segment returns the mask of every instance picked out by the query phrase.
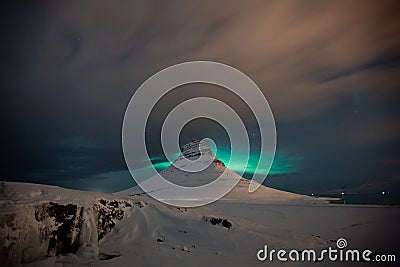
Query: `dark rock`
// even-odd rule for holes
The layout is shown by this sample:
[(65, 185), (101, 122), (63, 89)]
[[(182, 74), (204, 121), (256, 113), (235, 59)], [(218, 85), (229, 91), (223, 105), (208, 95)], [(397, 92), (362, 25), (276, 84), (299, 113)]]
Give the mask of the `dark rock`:
[(213, 162), (216, 164), (216, 165), (225, 167), (224, 163), (220, 160), (216, 158), (215, 157)]
[[(140, 206), (138, 207), (141, 208), (142, 208), (146, 206), (148, 204), (141, 201), (136, 201), (135, 204)], [(126, 203), (130, 205), (129, 207), (130, 207), (132, 206), (128, 203)]]
[(222, 221), (222, 226), (229, 229), (232, 227), (232, 223), (225, 219)]
[[(44, 203), (36, 207), (35, 212), (35, 218), (38, 223), (40, 223), (49, 217), (54, 218), (56, 229), (50, 232), (48, 237), (42, 237), (49, 240), (47, 249), (48, 255), (58, 255), (62, 253), (75, 253), (79, 246), (79, 232), (82, 222), (82, 210), (77, 208), (77, 205), (70, 204), (62, 205), (52, 202), (48, 203)], [(42, 234), (46, 234), (46, 228), (45, 232)]]
[(221, 218), (214, 218), (214, 217), (210, 219), (210, 221), (212, 225), (221, 224), (222, 220)]
[(228, 229), (230, 229), (234, 226), (233, 225), (229, 220), (221, 218), (213, 217), (203, 217), (203, 218), (207, 223), (208, 221), (213, 225), (220, 225)]
[(126, 201), (116, 201), (118, 200), (109, 201), (101, 199), (99, 201), (101, 205), (95, 204), (93, 208), (95, 213), (97, 216), (97, 224), (98, 240), (102, 239), (109, 232), (115, 227), (116, 222), (122, 220), (124, 216), (124, 212), (127, 207), (133, 207), (130, 203)]
[(115, 258), (121, 256), (121, 254), (111, 254), (99, 253), (98, 257), (100, 261), (101, 260), (107, 260)]

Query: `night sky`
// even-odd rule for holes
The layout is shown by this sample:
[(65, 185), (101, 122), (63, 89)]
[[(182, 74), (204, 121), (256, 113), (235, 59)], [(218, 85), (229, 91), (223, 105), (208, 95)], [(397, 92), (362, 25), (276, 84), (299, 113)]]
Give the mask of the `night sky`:
[[(379, 192), (383, 190), (400, 194), (400, 125), (398, 117), (400, 113), (400, 21), (398, 1), (220, 1), (154, 1), (39, 1), (15, 2), (1, 5), (1, 134), (2, 138), (0, 180), (42, 183), (80, 189), (113, 192), (134, 185), (124, 161), (121, 144), (121, 130), (124, 113), (131, 97), (142, 82), (158, 71), (173, 64), (194, 60), (210, 60), (230, 65), (242, 71), (255, 81), (268, 100), (276, 120), (278, 141), (276, 158), (266, 185), (299, 193), (360, 192)], [(257, 126), (248, 108), (230, 92), (213, 85), (193, 84), (178, 88), (163, 98), (150, 116), (146, 139), (153, 162), (158, 169), (167, 167), (160, 145), (160, 127), (168, 112), (183, 100), (198, 96), (216, 97), (232, 106), (245, 121), (253, 148), (259, 143)], [(201, 119), (186, 125), (181, 136), (181, 144), (195, 138), (211, 137), (216, 140), (219, 157), (224, 161), (229, 153), (226, 133), (215, 123)], [(251, 161), (246, 171), (248, 177), (254, 171)], [(255, 148), (252, 160), (258, 156)]]

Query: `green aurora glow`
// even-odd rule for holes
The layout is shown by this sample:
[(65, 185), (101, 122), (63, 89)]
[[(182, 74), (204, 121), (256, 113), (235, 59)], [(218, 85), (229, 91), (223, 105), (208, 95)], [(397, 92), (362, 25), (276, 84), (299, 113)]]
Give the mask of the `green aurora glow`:
[[(230, 150), (219, 149), (216, 154), (216, 157), (222, 161), (229, 169), (239, 174), (243, 173), (244, 175), (263, 174), (267, 173), (267, 169), (260, 166), (257, 170), (256, 166), (258, 162), (259, 157), (259, 153), (254, 153), (250, 154), (249, 159), (247, 166), (246, 165), (245, 157), (245, 153), (243, 153), (243, 160), (239, 162), (229, 162), (230, 154)], [(274, 159), (272, 166), (268, 174), (271, 175), (282, 175), (294, 173), (296, 172), (296, 167), (297, 163), (302, 159), (297, 156), (288, 156), (283, 153), (276, 153)], [(165, 169), (172, 163), (168, 161), (162, 161), (164, 162), (153, 163), (153, 167), (160, 171)], [(174, 158), (175, 158), (179, 155), (177, 153)], [(215, 154), (214, 149), (212, 149), (214, 154)]]

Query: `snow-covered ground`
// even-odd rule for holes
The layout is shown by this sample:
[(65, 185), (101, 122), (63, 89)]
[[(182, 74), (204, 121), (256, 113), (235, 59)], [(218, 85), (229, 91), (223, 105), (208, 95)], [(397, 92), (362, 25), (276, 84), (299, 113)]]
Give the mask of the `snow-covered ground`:
[[(296, 198), (291, 194), (267, 188), (262, 188), (263, 193), (271, 193), (271, 199), (265, 197), (254, 202), (240, 197), (240, 190), (245, 197), (247, 193), (247, 181), (242, 181), (232, 194), (221, 200), (206, 206), (195, 208), (179, 208), (163, 204), (144, 194), (126, 197), (107, 194), (84, 192), (50, 186), (19, 183), (2, 183), (0, 216), (1, 258), (2, 266), (23, 264), (29, 266), (55, 266), (70, 265), (123, 266), (224, 266), (229, 264), (233, 266), (272, 265), (297, 265), (296, 263), (260, 262), (256, 259), (256, 252), (266, 244), (271, 248), (320, 249), (335, 245), (337, 239), (343, 237), (347, 239), (351, 247), (366, 248), (383, 253), (397, 253), (399, 207), (341, 205), (328, 204), (321, 200), (300, 196)], [(54, 235), (62, 240), (62, 244), (55, 244)], [(335, 265), (335, 263), (323, 262), (318, 266)], [(76, 205), (77, 209), (67, 210), (67, 205)], [(66, 227), (68, 220), (73, 222)], [(60, 234), (58, 230), (65, 232)]]
[[(400, 208), (393, 206), (367, 206), (330, 204), (328, 199), (317, 198), (280, 191), (262, 186), (254, 193), (248, 193), (248, 181), (239, 177), (239, 181), (235, 188), (223, 198), (211, 204), (195, 208), (180, 208), (167, 205), (150, 198), (138, 186), (115, 194), (105, 194), (72, 190), (51, 186), (22, 183), (2, 182), (0, 188), (0, 265), (53, 266), (89, 265), (94, 266), (274, 266), (298, 266), (299, 262), (259, 262), (255, 254), (266, 245), (272, 249), (323, 249), (329, 246), (336, 248), (336, 239), (346, 238), (349, 248), (367, 248), (375, 252), (399, 255), (397, 242), (400, 237), (398, 226)], [(193, 179), (208, 181), (226, 168), (217, 159), (204, 171), (203, 175), (185, 173), (171, 167), (163, 172), (166, 177), (183, 183)], [(333, 266), (344, 266), (343, 262), (304, 262), (302, 265)], [(229, 171), (226, 179), (237, 174)], [(360, 263), (370, 267), (372, 263)]]

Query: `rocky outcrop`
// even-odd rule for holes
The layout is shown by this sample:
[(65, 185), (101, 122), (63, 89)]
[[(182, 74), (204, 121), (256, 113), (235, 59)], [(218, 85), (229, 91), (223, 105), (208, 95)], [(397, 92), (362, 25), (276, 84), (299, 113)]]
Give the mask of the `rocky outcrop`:
[(213, 225), (221, 226), (227, 228), (227, 229), (231, 229), (233, 226), (232, 222), (231, 222), (227, 219), (215, 217), (203, 217), (203, 218), (206, 222), (210, 222)]
[(212, 152), (208, 146), (204, 143), (199, 140), (195, 139), (196, 140), (193, 140), (189, 143), (181, 147), (181, 155), (177, 158), (179, 159), (184, 158), (192, 160), (194, 160), (201, 156), (202, 153), (212, 155)]
[[(79, 232), (82, 225), (83, 207), (78, 209), (77, 205), (69, 204), (65, 205), (61, 205), (51, 202), (49, 203), (44, 203), (36, 207), (35, 212), (35, 220), (37, 221), (38, 225), (39, 234), (41, 242), (48, 242), (47, 251), (47, 255), (52, 256), (67, 252), (65, 253), (75, 252), (79, 246)], [(51, 224), (47, 223), (50, 221), (52, 222)]]
[(116, 221), (120, 221), (124, 217), (125, 209), (132, 207), (132, 204), (126, 201), (116, 201), (118, 200), (109, 201), (102, 199), (98, 203), (100, 204), (95, 204), (93, 208), (95, 212), (97, 221), (97, 226), (98, 240), (102, 239), (115, 225)]
[(46, 257), (58, 255), (75, 254), (79, 257), (84, 258), (89, 260), (98, 257), (99, 253), (98, 246), (98, 241), (111, 231), (118, 221), (122, 220), (127, 210), (133, 206), (130, 202), (123, 200), (107, 200), (101, 199), (91, 205), (87, 206), (80, 206), (76, 204), (60, 204), (53, 202), (49, 202), (19, 210), (14, 213), (0, 215), (0, 262), (6, 266), (14, 266), (39, 260)]

